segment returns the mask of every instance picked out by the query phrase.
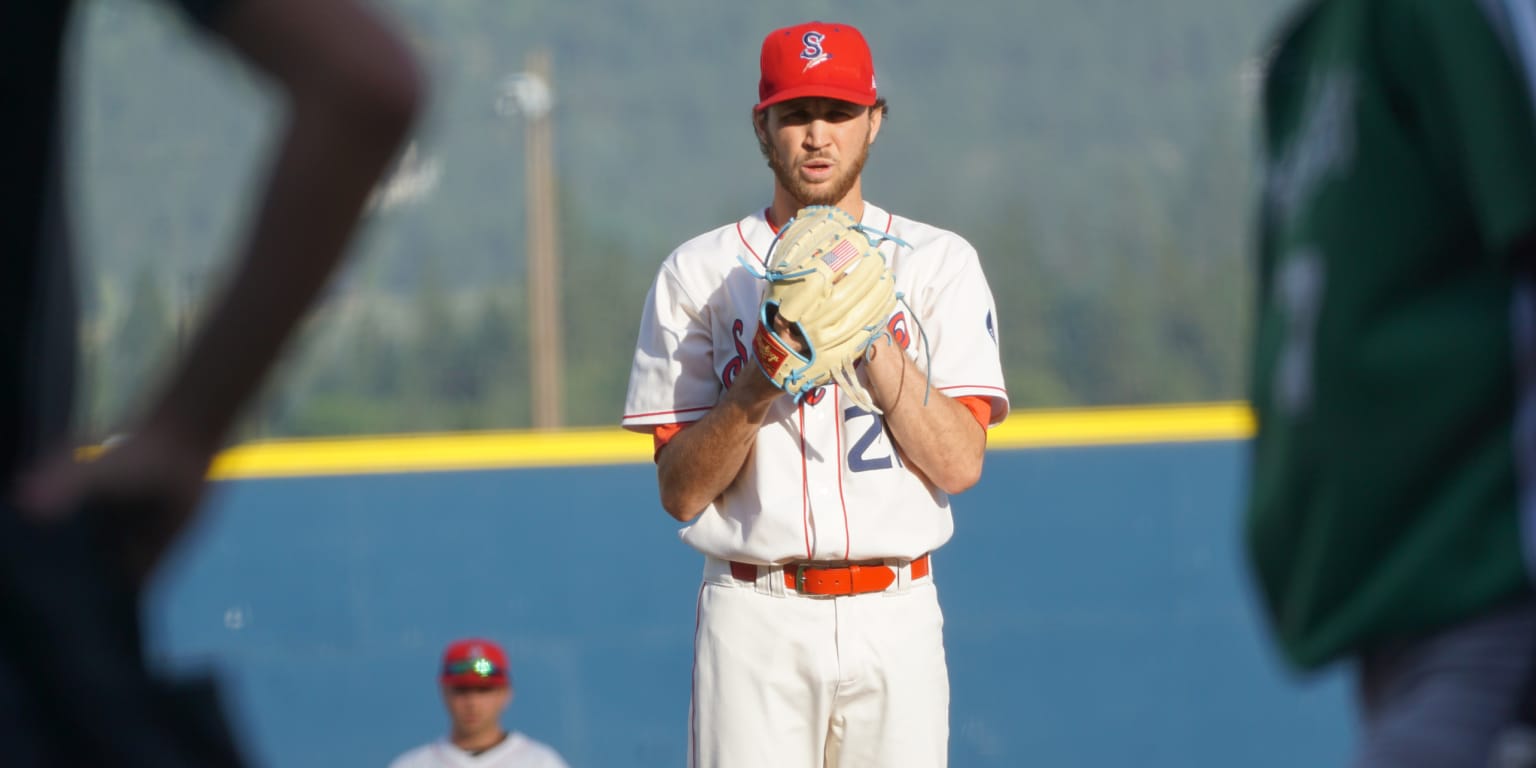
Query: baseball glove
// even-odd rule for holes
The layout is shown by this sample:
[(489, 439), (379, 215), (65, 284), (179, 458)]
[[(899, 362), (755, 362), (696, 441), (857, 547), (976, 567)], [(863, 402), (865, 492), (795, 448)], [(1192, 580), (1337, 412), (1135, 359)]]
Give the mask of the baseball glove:
[[(800, 401), (819, 387), (835, 381), (859, 407), (880, 413), (857, 378), (853, 367), (871, 343), (882, 334), (898, 300), (894, 278), (878, 245), (888, 235), (862, 226), (848, 213), (833, 206), (812, 206), (801, 209), (781, 230), (769, 252), (764, 277), (769, 283), (760, 311), (759, 326), (754, 337), (754, 351), (764, 373), (774, 384)], [(774, 331), (774, 316), (782, 317), (803, 341), (804, 352)]]

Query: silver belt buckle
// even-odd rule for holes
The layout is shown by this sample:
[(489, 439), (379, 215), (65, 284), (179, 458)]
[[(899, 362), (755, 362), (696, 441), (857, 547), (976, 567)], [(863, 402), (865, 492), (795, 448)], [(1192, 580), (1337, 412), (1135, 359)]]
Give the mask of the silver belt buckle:
[(806, 570), (808, 566), (804, 564), (798, 564), (795, 570), (795, 589), (798, 594), (805, 594)]

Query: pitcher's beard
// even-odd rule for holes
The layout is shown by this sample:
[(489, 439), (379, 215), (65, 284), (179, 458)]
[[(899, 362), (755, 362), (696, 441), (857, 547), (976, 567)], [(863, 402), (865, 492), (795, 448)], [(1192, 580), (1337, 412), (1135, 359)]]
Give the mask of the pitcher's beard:
[(830, 185), (813, 186), (800, 177), (795, 170), (787, 165), (777, 152), (769, 151), (768, 162), (778, 181), (802, 206), (821, 205), (835, 205), (842, 201), (859, 179), (868, 156), (869, 144), (865, 142), (862, 149), (841, 174), (833, 179)]

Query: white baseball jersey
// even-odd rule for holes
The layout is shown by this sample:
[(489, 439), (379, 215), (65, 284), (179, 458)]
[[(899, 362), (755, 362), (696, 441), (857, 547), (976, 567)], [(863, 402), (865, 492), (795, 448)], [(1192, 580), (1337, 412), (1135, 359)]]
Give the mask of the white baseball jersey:
[(513, 730), (499, 745), (475, 756), (457, 747), (446, 737), (407, 752), (391, 762), (389, 768), (569, 768), (563, 759), (550, 747)]
[[(880, 416), (855, 407), (833, 384), (797, 405), (787, 396), (774, 402), (756, 439), (753, 456), (735, 482), (679, 535), (704, 554), (728, 560), (763, 563), (913, 558), (942, 546), (954, 530), (948, 496), (905, 467)], [(766, 283), (742, 265), (742, 259), (761, 272), (775, 234), (762, 211), (686, 242), (665, 259), (648, 297), (640, 325), (622, 426), (638, 431), (701, 419), (738, 375), (760, 375), (749, 352)], [(1003, 421), (1009, 408), (999, 359), (995, 303), (973, 247), (957, 234), (897, 216), (866, 202), (862, 223), (906, 242), (885, 241), (881, 246), (908, 306), (900, 305), (889, 327), (914, 360), (931, 372), (932, 386), (949, 397), (978, 396), (990, 400), (992, 425)]]

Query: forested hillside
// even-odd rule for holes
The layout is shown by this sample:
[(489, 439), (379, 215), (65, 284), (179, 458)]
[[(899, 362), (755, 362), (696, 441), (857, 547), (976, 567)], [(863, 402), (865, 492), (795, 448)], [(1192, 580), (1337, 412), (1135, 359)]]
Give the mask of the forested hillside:
[[(866, 196), (894, 211), (960, 232), (979, 249), (996, 293), (1010, 390), (1016, 407), (1240, 398), (1247, 321), (1254, 59), (1288, 0), (977, 0), (967, 3), (784, 1), (775, 3), (390, 0), (391, 7), (430, 67), (435, 102), (415, 141), (416, 197), (378, 210), (358, 253), (246, 430), (249, 436), (504, 428), (529, 424), (525, 322), (523, 125), (494, 108), (500, 82), (541, 47), (553, 60), (555, 141), (565, 280), (566, 424), (612, 424), (619, 415), (639, 308), (658, 262), (679, 242), (766, 203), (772, 184), (750, 131), (759, 42), (770, 28), (812, 18), (848, 20), (866, 31), (892, 113), (866, 169)], [(279, 117), (272, 94), (195, 39), (179, 20), (140, 0), (87, 0), (76, 28), (84, 57), (76, 72), (72, 138), (80, 150), (69, 176), (90, 272), (85, 282), (89, 424), (98, 434), (110, 429), (163, 352), (175, 346), (239, 227), (249, 185)]]

